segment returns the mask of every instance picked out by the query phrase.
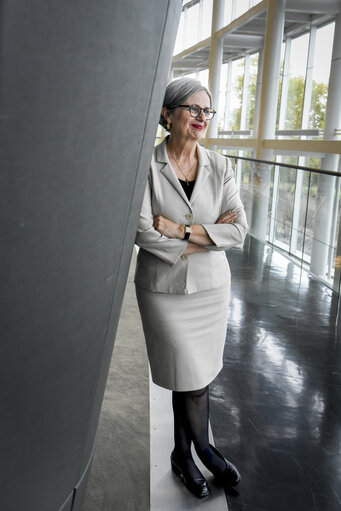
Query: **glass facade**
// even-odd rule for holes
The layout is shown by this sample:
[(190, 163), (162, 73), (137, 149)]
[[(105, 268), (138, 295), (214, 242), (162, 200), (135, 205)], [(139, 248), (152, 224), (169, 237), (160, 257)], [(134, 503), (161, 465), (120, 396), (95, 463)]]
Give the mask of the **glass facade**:
[[(270, 195), (268, 203), (266, 234), (267, 241), (292, 257), (299, 263), (309, 267), (314, 245), (325, 243), (315, 236), (315, 225), (320, 215), (325, 215), (324, 211), (329, 197), (328, 192), (331, 187), (334, 191), (330, 207), (332, 211), (333, 218), (328, 235), (330, 241), (327, 246), (327, 255), (323, 272), (319, 277), (328, 284), (339, 289), (339, 279), (335, 283), (335, 278), (339, 278), (338, 272), (340, 259), (337, 255), (338, 234), (340, 227), (340, 178), (333, 175), (324, 175), (316, 172), (273, 164), (259, 163), (252, 161), (239, 160), (232, 157), (237, 182), (240, 183), (240, 194), (247, 211), (248, 221), (251, 222), (252, 212), (250, 206), (253, 202), (255, 197), (263, 193), (260, 176), (264, 168), (268, 168), (270, 175)], [(318, 195), (320, 176), (322, 175), (325, 181), (324, 186), (326, 193)]]
[[(311, 265), (311, 271), (335, 288), (338, 273), (336, 262), (341, 260), (341, 243), (338, 249), (339, 219), (339, 178), (294, 168), (298, 166), (340, 172), (340, 145), (332, 146), (327, 143), (340, 141), (341, 126), (333, 125), (326, 119), (327, 105), (340, 109), (341, 90), (330, 85), (330, 77), (338, 71), (336, 62), (341, 56), (334, 43), (338, 13), (321, 12), (321, 3), (315, 13), (313, 2), (310, 11), (301, 14), (301, 23), (285, 7), (280, 11), (277, 3), (246, 0), (201, 0), (184, 2), (173, 61), (173, 77), (190, 75), (210, 86), (214, 94), (218, 120), (217, 133), (209, 135), (214, 139), (213, 147), (224, 154), (234, 157), (237, 182), (248, 212), (251, 232), (278, 247), (302, 264)], [(223, 12), (223, 19), (218, 32), (210, 33), (214, 12)], [(273, 51), (278, 51), (274, 61), (280, 63), (279, 73), (268, 78), (275, 68), (267, 63)], [(269, 19), (283, 26), (283, 32), (267, 34)], [(262, 160), (272, 160), (272, 164), (260, 163), (242, 160), (237, 157), (246, 157)], [(321, 211), (325, 220), (324, 226), (317, 218)], [(272, 113), (265, 109), (272, 100)], [(255, 225), (256, 220), (262, 223), (261, 229)], [(281, 163), (287, 163), (291, 168), (281, 167)], [(209, 137), (205, 146), (211, 146)], [(213, 37), (217, 41), (212, 49)], [(305, 23), (304, 16), (311, 21)]]

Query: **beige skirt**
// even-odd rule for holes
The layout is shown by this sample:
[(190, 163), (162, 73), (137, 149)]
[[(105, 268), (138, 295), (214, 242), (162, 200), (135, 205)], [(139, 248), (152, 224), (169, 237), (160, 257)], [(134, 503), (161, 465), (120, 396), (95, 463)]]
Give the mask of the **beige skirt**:
[(229, 287), (225, 285), (221, 287), (186, 295), (158, 293), (136, 287), (136, 293), (141, 316), (153, 382), (160, 386), (174, 391), (188, 391), (200, 389), (207, 385), (215, 378), (222, 368), (223, 362), (223, 356), (226, 334), (229, 293)]

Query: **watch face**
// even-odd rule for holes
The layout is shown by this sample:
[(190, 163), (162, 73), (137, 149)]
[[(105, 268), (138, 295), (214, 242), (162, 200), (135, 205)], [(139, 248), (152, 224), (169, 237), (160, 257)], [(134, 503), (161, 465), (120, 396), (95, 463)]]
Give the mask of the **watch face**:
[(191, 229), (189, 225), (188, 227), (186, 224), (185, 228), (185, 232), (187, 233), (191, 233)]

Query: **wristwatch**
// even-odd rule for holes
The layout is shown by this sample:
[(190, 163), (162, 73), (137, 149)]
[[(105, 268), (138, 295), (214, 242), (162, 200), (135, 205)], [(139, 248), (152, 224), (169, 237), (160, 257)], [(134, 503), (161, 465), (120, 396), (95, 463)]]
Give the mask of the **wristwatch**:
[(185, 235), (184, 236), (184, 240), (188, 240), (191, 233), (191, 227), (188, 225), (184, 225), (184, 231)]

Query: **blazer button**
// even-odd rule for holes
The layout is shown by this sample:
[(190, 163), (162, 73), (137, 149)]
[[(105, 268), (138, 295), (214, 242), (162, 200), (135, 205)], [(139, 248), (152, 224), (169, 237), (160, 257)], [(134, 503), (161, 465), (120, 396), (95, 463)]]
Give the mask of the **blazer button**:
[(188, 256), (186, 255), (182, 255), (181, 258), (182, 256), (182, 260), (188, 260)]
[(187, 219), (190, 219), (194, 216), (190, 213), (188, 213), (185, 215)]

